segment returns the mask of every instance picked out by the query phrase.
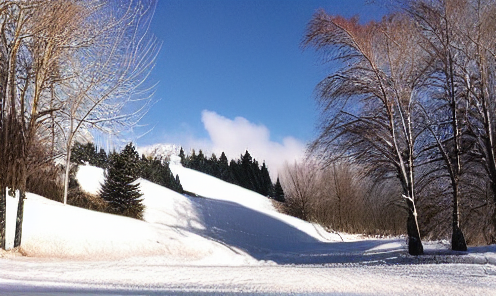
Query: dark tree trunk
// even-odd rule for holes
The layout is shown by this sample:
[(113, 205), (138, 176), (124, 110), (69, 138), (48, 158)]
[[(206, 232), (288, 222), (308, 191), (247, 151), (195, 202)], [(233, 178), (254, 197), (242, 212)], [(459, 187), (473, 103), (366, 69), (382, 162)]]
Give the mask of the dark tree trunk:
[(454, 188), (453, 199), (453, 215), (452, 222), (453, 226), (452, 233), (452, 240), (451, 244), (452, 250), (457, 251), (467, 251), (467, 247), (465, 238), (463, 233), (459, 226), (459, 205), (458, 182), (459, 181), (455, 180)]
[(467, 251), (467, 248), (466, 241), (462, 232), (458, 225), (453, 225), (452, 242), (452, 250), (457, 251)]
[(0, 247), (1, 249), (5, 249), (5, 238), (6, 210), (6, 200), (5, 189), (0, 189)]
[(21, 191), (20, 194), (19, 202), (17, 211), (16, 226), (15, 236), (14, 243), (14, 248), (19, 246), (21, 245), (22, 235), (22, 229), (23, 217), (24, 207), (25, 191)]
[(424, 252), (419, 230), (415, 205), (409, 200), (407, 200), (408, 210), (407, 226), (408, 244), (408, 251), (410, 255), (422, 255)]

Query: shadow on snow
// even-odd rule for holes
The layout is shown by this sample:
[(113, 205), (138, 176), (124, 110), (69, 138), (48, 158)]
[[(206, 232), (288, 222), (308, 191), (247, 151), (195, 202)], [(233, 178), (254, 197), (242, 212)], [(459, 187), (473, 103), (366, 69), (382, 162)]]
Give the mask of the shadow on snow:
[(257, 260), (269, 260), (281, 264), (318, 264), (341, 263), (381, 264), (388, 263), (394, 264), (411, 263), (411, 259), (407, 254), (404, 243), (397, 239), (383, 240), (364, 240), (353, 242), (323, 242), (315, 238), (287, 223), (269, 215), (246, 207), (236, 203), (205, 198), (191, 198), (192, 202), (203, 215), (203, 223), (207, 229), (198, 232), (198, 234), (227, 246), (242, 250)]

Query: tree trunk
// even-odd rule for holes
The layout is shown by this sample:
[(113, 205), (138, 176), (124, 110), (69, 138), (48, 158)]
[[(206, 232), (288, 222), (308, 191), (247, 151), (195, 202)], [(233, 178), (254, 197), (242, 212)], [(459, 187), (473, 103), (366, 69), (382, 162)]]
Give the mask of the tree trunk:
[(456, 183), (454, 187), (453, 200), (453, 218), (452, 222), (453, 226), (452, 233), (452, 240), (451, 244), (452, 250), (457, 251), (467, 251), (467, 247), (465, 238), (464, 237), (463, 233), (459, 226), (459, 206), (458, 202), (459, 198), (458, 193), (458, 186)]
[(416, 208), (413, 202), (407, 199), (408, 211), (407, 225), (408, 245), (408, 251), (410, 255), (422, 255), (424, 251), (423, 250), (423, 246), (421, 240), (420, 233), (418, 225)]
[(69, 181), (70, 165), (71, 150), (70, 147), (67, 149), (66, 158), (66, 165), (64, 181), (64, 200), (63, 198), (64, 205), (67, 204), (68, 190)]
[(23, 189), (20, 193), (19, 203), (18, 205), (16, 223), (16, 227), (14, 243), (14, 248), (19, 246), (21, 245), (22, 235), (22, 230), (23, 218), (24, 206), (25, 192)]
[(66, 167), (64, 181), (64, 197), (63, 199), (64, 205), (67, 204), (68, 191), (69, 181), (70, 166), (71, 150), (72, 142), (74, 133), (73, 129), (73, 117), (71, 113), (69, 131), (66, 148)]
[(6, 212), (6, 201), (5, 188), (4, 190), (0, 190), (0, 247), (1, 249), (5, 249), (5, 240)]

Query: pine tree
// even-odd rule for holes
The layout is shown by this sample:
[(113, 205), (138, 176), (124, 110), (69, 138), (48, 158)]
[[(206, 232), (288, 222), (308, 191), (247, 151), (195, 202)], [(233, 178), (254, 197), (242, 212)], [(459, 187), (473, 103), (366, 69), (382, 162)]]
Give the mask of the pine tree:
[(107, 155), (104, 149), (102, 148), (100, 148), (100, 150), (96, 156), (96, 166), (102, 168), (106, 168), (108, 159), (107, 160)]
[(227, 158), (224, 152), (222, 152), (221, 155), (218, 160), (219, 174), (219, 178), (222, 180), (233, 183), (232, 175), (229, 167), (229, 163)]
[(260, 193), (265, 196), (273, 196), (274, 194), (274, 190), (273, 186), (268, 169), (265, 163), (266, 162), (263, 162), (260, 173), (261, 174), (262, 184), (262, 190)]
[(185, 159), (185, 154), (183, 148), (181, 147), (180, 149), (179, 156), (181, 160), (180, 163), (184, 166), (186, 166)]
[(100, 194), (101, 198), (107, 202), (107, 211), (110, 213), (141, 219), (143, 218), (142, 214), (144, 207), (142, 204), (141, 194), (139, 190), (139, 183), (135, 183), (139, 175), (139, 164), (138, 166), (139, 156), (131, 142), (129, 143), (120, 154), (114, 153), (109, 157), (109, 165), (105, 175), (105, 182), (102, 187)]
[(278, 177), (276, 183), (274, 186), (274, 199), (277, 201), (281, 202), (285, 202), (285, 197), (283, 189), (280, 183), (280, 181)]

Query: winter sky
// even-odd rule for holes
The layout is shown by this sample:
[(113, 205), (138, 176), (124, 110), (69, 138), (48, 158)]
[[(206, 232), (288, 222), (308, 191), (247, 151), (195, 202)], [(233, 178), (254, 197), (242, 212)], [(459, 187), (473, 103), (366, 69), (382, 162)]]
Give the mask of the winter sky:
[(150, 80), (159, 82), (155, 96), (157, 102), (142, 121), (149, 132), (135, 141), (140, 146), (162, 143), (169, 143), (181, 145), (186, 148), (204, 149), (207, 153), (225, 151), (229, 158), (237, 157), (247, 149), (259, 162), (267, 159), (290, 160), (303, 154), (307, 142), (315, 136), (315, 126), (318, 115), (314, 101), (314, 87), (324, 77), (329, 66), (319, 64), (319, 56), (311, 49), (303, 50), (300, 45), (308, 22), (317, 9), (322, 8), (329, 14), (340, 14), (348, 17), (359, 15), (361, 20), (380, 19), (385, 10), (379, 6), (367, 4), (368, 0), (306, 0), (159, 0), (150, 31), (164, 42)]

